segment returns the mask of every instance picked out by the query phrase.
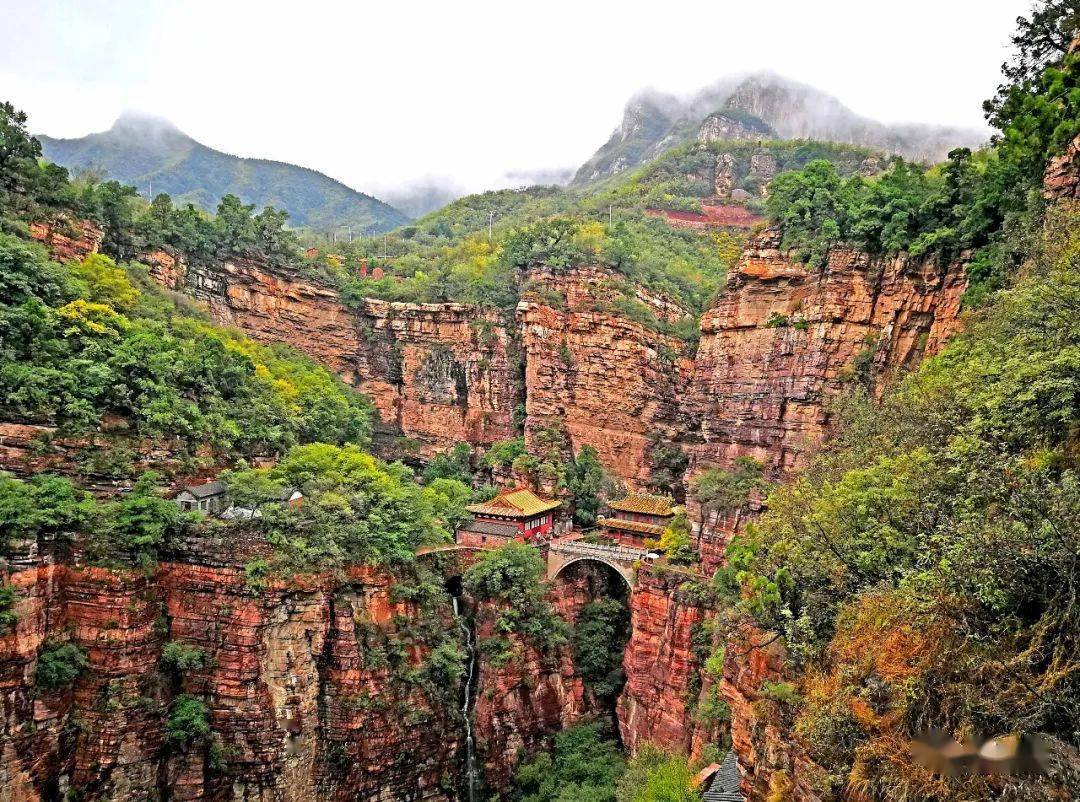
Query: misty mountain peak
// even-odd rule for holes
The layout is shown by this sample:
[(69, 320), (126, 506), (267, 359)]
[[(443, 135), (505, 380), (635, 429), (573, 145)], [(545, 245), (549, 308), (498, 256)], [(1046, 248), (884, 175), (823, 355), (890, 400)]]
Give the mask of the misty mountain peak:
[(109, 130), (111, 134), (152, 136), (171, 135), (177, 137), (186, 137), (174, 123), (162, 117), (157, 116), (138, 110), (129, 109), (122, 112), (117, 118)]
[(652, 90), (637, 92), (625, 106), (623, 119), (608, 141), (579, 169), (572, 183), (580, 185), (630, 170), (658, 157), (665, 149), (698, 139), (708, 142), (715, 139), (775, 136), (785, 139), (809, 139), (858, 145), (920, 161), (938, 161), (956, 146), (976, 147), (986, 139), (986, 132), (945, 126), (915, 124), (889, 125), (858, 115), (835, 97), (813, 87), (768, 71), (731, 75), (720, 79), (684, 100)]

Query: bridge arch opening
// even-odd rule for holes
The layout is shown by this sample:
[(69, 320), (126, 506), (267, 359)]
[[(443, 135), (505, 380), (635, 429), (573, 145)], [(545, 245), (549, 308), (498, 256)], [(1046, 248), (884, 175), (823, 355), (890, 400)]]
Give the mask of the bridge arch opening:
[(597, 703), (597, 708), (611, 718), (613, 729), (617, 734), (616, 705), (626, 680), (622, 665), (624, 653), (631, 636), (631, 618), (630, 601), (632, 590), (630, 580), (617, 565), (592, 557), (583, 557), (569, 561), (559, 567), (551, 581), (551, 597), (559, 613), (570, 625), (570, 645), (575, 670)]
[(625, 589), (627, 597), (633, 592), (632, 578), (626, 574), (628, 570), (613, 562), (590, 556), (582, 556), (571, 559), (559, 566), (552, 577), (552, 582), (556, 581), (570, 569), (583, 563), (589, 563), (605, 567), (620, 579)]

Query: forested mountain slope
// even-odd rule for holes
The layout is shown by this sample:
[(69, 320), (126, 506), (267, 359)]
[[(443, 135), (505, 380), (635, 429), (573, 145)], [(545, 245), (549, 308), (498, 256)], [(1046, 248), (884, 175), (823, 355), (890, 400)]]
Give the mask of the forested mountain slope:
[(219, 198), (230, 193), (259, 208), (273, 206), (289, 213), (289, 225), (324, 230), (351, 228), (356, 234), (381, 232), (406, 222), (407, 217), (391, 206), (371, 196), (356, 191), (315, 170), (269, 160), (237, 157), (206, 147), (163, 120), (127, 112), (109, 130), (74, 139), (58, 139), (39, 135), (44, 157), (69, 169), (101, 172), (105, 178), (136, 186), (143, 194), (168, 192), (179, 203), (191, 202), (204, 211), (212, 211)]

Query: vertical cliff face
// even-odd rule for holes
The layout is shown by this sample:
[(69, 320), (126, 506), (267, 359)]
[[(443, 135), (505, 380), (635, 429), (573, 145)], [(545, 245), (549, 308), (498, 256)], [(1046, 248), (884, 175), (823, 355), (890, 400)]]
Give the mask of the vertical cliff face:
[[(61, 796), (68, 787), (78, 787), (82, 799), (140, 800), (166, 788), (175, 799), (449, 799), (458, 779), (459, 724), (452, 705), (442, 705), (372, 655), (386, 652), (389, 644), (409, 644), (408, 624), (419, 612), (391, 598), (390, 577), (359, 569), (343, 580), (257, 589), (246, 587), (241, 570), (186, 563), (163, 564), (153, 578), (136, 572), (44, 565), (14, 573), (10, 580), (20, 593), (16, 630), (0, 640), (0, 680), (4, 712), (0, 754), (0, 798), (27, 802)], [(41, 646), (70, 640), (85, 651), (90, 665), (70, 689), (35, 689), (33, 679)], [(169, 740), (165, 726), (171, 701), (183, 692), (206, 700), (211, 736), (184, 744)], [(204, 664), (175, 677), (161, 666), (162, 649), (169, 640), (202, 650)], [(407, 651), (408, 662), (419, 667), (424, 651), (412, 645)]]
[[(637, 487), (648, 484), (652, 471), (651, 450), (656, 442), (675, 440), (680, 430), (679, 394), (689, 376), (692, 363), (681, 340), (652, 330), (611, 306), (618, 277), (612, 271), (598, 268), (579, 268), (565, 275), (537, 269), (529, 276), (532, 285), (543, 290), (531, 293), (519, 306), (518, 314), (525, 357), (526, 440), (532, 442), (540, 430), (552, 427), (565, 431), (575, 452), (583, 445), (595, 446), (606, 469)], [(659, 320), (675, 321), (688, 312), (658, 296), (639, 289), (635, 301)]]
[(658, 574), (652, 571), (639, 571), (631, 603), (632, 634), (625, 653), (623, 665), (627, 680), (617, 708), (618, 720), (623, 743), (632, 754), (642, 743), (649, 742), (686, 753), (701, 747), (704, 734), (694, 716), (702, 692), (701, 677), (703, 656), (695, 651), (695, 634), (700, 641), (703, 623), (715, 615), (706, 603), (695, 603), (679, 593), (679, 586), (691, 578), (680, 572)]
[(795, 262), (779, 250), (779, 234), (768, 230), (750, 244), (730, 276), (726, 291), (702, 320), (702, 338), (696, 359), (689, 405), (700, 441), (692, 450), (695, 464), (727, 464), (742, 454), (761, 460), (773, 478), (785, 478), (802, 467), (807, 450), (825, 435), (828, 422), (827, 402), (851, 381), (880, 379), (916, 365), (924, 355), (935, 353), (958, 328), (960, 301), (966, 286), (963, 264), (940, 266), (933, 260), (918, 262), (904, 258), (878, 259), (847, 249), (834, 249), (824, 267), (816, 270)]
[(366, 300), (356, 308), (344, 305), (336, 292), (304, 277), (293, 267), (270, 267), (247, 259), (236, 259), (211, 266), (191, 265), (161, 252), (144, 256), (155, 278), (167, 288), (178, 290), (206, 303), (216, 324), (238, 327), (258, 341), (287, 343), (322, 362), (371, 397), (388, 432), (399, 433), (415, 441), (420, 455), (429, 457), (460, 442), (482, 445), (513, 436), (511, 418), (518, 401), (515, 357), (510, 335), (496, 313), (481, 312), (461, 304), (411, 304)]
[[(1061, 155), (1051, 160), (1047, 169), (1044, 184), (1044, 196), (1050, 201), (1065, 200), (1080, 200), (1080, 137), (1076, 137)], [(1074, 42), (1073, 50), (1077, 50), (1077, 42)]]
[(783, 680), (787, 656), (779, 639), (738, 618), (720, 613), (715, 602), (686, 585), (695, 577), (677, 571), (640, 570), (631, 603), (633, 632), (623, 660), (628, 682), (618, 702), (618, 721), (623, 742), (631, 754), (647, 741), (698, 759), (709, 744), (729, 744), (738, 757), (744, 794), (751, 800), (776, 799), (818, 802), (814, 786), (820, 770), (809, 760), (791, 732), (791, 708), (768, 697), (768, 684)]

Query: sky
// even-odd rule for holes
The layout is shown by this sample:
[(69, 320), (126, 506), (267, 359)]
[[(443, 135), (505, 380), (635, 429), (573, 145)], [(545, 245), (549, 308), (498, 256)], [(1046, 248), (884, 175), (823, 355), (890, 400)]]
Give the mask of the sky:
[(164, 117), (204, 144), (237, 155), (276, 159), (318, 169), (362, 191), (385, 195), (428, 180), (468, 192), (527, 183), (532, 172), (577, 167), (607, 140), (630, 96), (645, 87), (687, 95), (727, 74), (767, 69), (827, 91), (860, 114), (887, 122), (911, 121), (982, 127), (981, 100), (993, 93), (1016, 16), (1029, 10), (1032, 0), (813, 0), (662, 2), (559, 0), (329, 2), (94, 0), (0, 0), (0, 96), (28, 112), (33, 132), (68, 138), (106, 129), (128, 108)]

